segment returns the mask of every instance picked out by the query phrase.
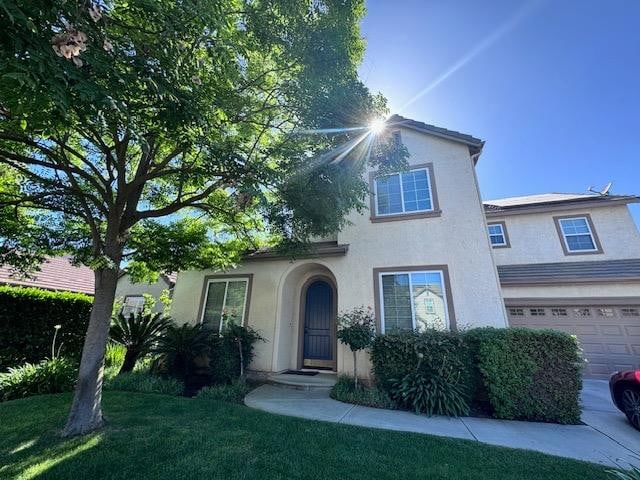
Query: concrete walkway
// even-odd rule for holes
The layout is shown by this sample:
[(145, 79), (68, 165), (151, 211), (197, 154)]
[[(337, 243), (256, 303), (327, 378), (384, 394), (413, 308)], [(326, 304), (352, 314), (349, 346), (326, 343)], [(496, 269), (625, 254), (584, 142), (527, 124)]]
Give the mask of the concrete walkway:
[(264, 385), (250, 392), (245, 399), (245, 404), (250, 407), (277, 414), (345, 424), (458, 438), (495, 445), (533, 450), (549, 454), (613, 466), (626, 467), (630, 464), (640, 466), (640, 451), (640, 433), (626, 423), (626, 418), (612, 406), (608, 394), (606, 381), (586, 381), (582, 397), (583, 407), (583, 421), (587, 425), (562, 425), (468, 417), (458, 418), (421, 416), (409, 412), (378, 409), (343, 403), (330, 398), (327, 391), (289, 389), (271, 385)]

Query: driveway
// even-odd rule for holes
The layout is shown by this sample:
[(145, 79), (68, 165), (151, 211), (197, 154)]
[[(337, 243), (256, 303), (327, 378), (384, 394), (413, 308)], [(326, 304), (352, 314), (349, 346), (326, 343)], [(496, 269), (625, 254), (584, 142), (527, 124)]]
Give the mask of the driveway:
[(640, 431), (635, 430), (629, 423), (623, 413), (616, 409), (611, 400), (609, 391), (608, 382), (605, 380), (584, 380), (581, 396), (581, 401), (583, 410), (581, 418), (584, 423), (615, 441), (624, 447), (640, 455)]
[(627, 467), (630, 463), (640, 466), (640, 433), (626, 423), (626, 418), (611, 405), (606, 381), (586, 381), (582, 396), (584, 425), (562, 425), (468, 417), (458, 418), (421, 416), (409, 412), (378, 409), (343, 403), (329, 398), (328, 389), (305, 391), (270, 385), (264, 385), (250, 392), (245, 399), (245, 404), (250, 407), (277, 414), (368, 427), (403, 431), (467, 439), (495, 445), (533, 450), (549, 454), (613, 466)]

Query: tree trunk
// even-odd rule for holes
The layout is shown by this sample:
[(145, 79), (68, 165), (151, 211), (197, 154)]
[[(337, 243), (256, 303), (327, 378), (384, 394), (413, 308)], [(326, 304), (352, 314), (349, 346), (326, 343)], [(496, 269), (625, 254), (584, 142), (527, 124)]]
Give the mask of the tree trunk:
[(101, 406), (104, 360), (112, 311), (117, 283), (118, 269), (108, 269), (104, 268), (95, 270), (95, 294), (89, 323), (84, 343), (76, 388), (72, 405), (68, 419), (62, 435), (66, 436), (83, 435), (101, 427), (103, 423), (103, 418)]
[(118, 374), (126, 373), (133, 371), (134, 368), (139, 355), (138, 350), (128, 348), (126, 351), (123, 363), (120, 370)]
[(357, 360), (356, 355), (357, 357), (357, 352), (358, 351), (354, 350), (352, 351), (353, 355), (354, 365), (354, 383), (356, 390), (358, 386), (357, 364)]
[(243, 380), (244, 378), (244, 362), (242, 345), (242, 341), (238, 337), (237, 341), (239, 353), (240, 363), (240, 379)]

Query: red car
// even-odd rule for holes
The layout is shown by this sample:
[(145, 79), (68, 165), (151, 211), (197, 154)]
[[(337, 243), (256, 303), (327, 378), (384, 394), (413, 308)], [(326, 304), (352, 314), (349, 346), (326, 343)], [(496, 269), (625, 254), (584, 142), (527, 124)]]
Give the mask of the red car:
[(640, 370), (628, 370), (630, 371), (616, 372), (610, 377), (609, 385), (612, 399), (617, 408), (625, 414), (630, 422), (636, 429), (640, 430)]

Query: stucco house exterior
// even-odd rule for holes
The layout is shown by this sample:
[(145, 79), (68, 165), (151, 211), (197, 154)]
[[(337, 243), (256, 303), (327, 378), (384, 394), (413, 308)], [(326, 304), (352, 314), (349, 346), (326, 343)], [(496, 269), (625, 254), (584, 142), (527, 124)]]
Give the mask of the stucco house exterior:
[(171, 314), (177, 322), (203, 322), (219, 329), (221, 312), (224, 308), (258, 330), (266, 341), (258, 344), (251, 369), (269, 373), (302, 368), (324, 368), (341, 372), (352, 370), (352, 354), (336, 341), (335, 313), (362, 305), (369, 306), (374, 310), (379, 330), (383, 332), (395, 328), (422, 328), (438, 318), (446, 328), (484, 326), (506, 327), (507, 319), (474, 168), (484, 144), (478, 138), (396, 117), (390, 120), (410, 154), (409, 171), (378, 179), (374, 171), (366, 172), (371, 184), (371, 208), (367, 214), (351, 213), (350, 224), (333, 238), (317, 243), (310, 257), (294, 261), (266, 252), (258, 252), (247, 257), (243, 265), (232, 271), (180, 271), (174, 292)]
[(126, 316), (132, 313), (136, 314), (142, 311), (145, 301), (145, 295), (151, 296), (155, 302), (151, 312), (164, 312), (164, 306), (161, 300), (162, 295), (167, 290), (171, 296), (176, 280), (176, 274), (160, 274), (157, 282), (147, 283), (137, 283), (132, 281), (126, 270), (122, 270), (119, 275), (116, 290), (116, 301), (121, 302), (122, 304), (121, 312)]
[(577, 194), (547, 194), (504, 199), (485, 202), (486, 215), (510, 325), (556, 328), (578, 336), (586, 360), (585, 376), (607, 378), (612, 371), (640, 367), (640, 235), (628, 208), (628, 204), (640, 201), (637, 196)]
[[(257, 329), (266, 341), (257, 345), (251, 370), (268, 373), (302, 369), (324, 369), (340, 372), (352, 371), (352, 353), (336, 341), (336, 313), (362, 305), (372, 307), (379, 331), (430, 327), (459, 328), (518, 325), (558, 328), (578, 335), (589, 363), (584, 373), (601, 378), (613, 369), (640, 364), (640, 236), (626, 205), (639, 197), (553, 194), (482, 202), (474, 169), (484, 144), (477, 138), (394, 115), (386, 122), (410, 152), (408, 171), (380, 177), (373, 170), (366, 173), (370, 186), (369, 212), (349, 215), (350, 224), (334, 237), (318, 242), (307, 257), (292, 261), (265, 250), (248, 255), (241, 267), (231, 271), (179, 271), (170, 315), (179, 323), (206, 323), (220, 329), (222, 311)], [(367, 365), (368, 357), (362, 352), (358, 365)]]

